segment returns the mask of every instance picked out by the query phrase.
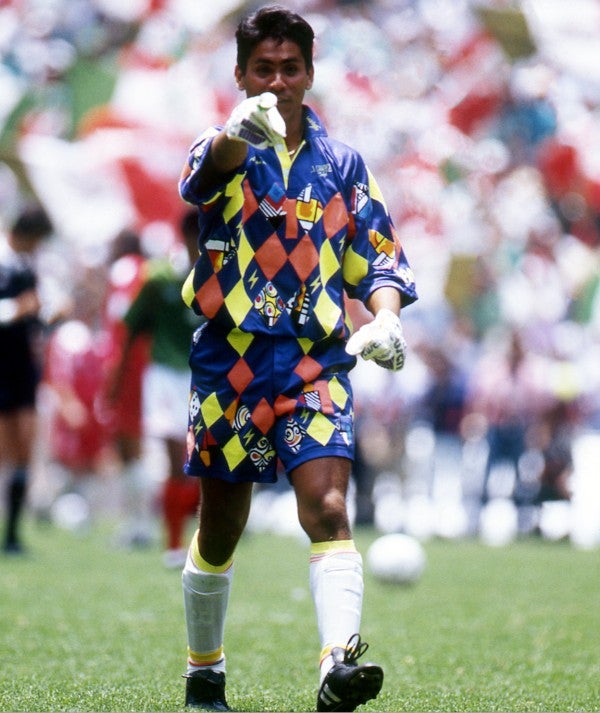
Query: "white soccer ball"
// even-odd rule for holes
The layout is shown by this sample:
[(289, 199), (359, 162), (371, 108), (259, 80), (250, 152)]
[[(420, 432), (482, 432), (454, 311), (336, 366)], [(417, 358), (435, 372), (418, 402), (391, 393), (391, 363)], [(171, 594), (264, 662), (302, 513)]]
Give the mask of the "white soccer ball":
[(419, 580), (426, 566), (427, 560), (425, 550), (419, 541), (410, 535), (399, 533), (393, 533), (381, 536), (372, 543), (367, 552), (367, 564), (372, 575), (382, 581), (400, 584), (412, 584)]

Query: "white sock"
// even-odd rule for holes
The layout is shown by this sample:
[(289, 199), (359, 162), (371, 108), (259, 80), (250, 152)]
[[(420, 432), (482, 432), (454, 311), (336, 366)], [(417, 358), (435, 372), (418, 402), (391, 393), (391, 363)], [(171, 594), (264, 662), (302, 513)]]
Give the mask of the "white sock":
[(310, 585), (316, 612), (321, 648), (320, 678), (321, 682), (333, 664), (330, 653), (332, 647), (344, 647), (351, 636), (360, 631), (363, 595), (363, 580), (362, 557), (356, 550), (353, 540), (318, 543), (312, 543), (311, 548), (310, 573)]
[(188, 646), (188, 674), (202, 668), (225, 672), (225, 658), (223, 646), (225, 619), (233, 573), (233, 562), (229, 561), (220, 567), (213, 567), (202, 559), (199, 553), (197, 543), (197, 534), (194, 534), (182, 575), (182, 579)]
[(123, 495), (123, 505), (127, 528), (135, 534), (152, 535), (152, 526), (153, 520), (151, 500), (152, 494), (146, 479), (146, 465), (141, 459), (135, 459), (123, 467), (122, 475)]

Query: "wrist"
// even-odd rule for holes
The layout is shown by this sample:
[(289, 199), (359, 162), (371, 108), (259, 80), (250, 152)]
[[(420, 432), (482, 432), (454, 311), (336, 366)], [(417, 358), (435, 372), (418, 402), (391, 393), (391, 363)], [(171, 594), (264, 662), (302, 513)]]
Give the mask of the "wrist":
[(385, 327), (386, 326), (390, 327), (398, 325), (400, 322), (400, 318), (398, 314), (392, 310), (386, 307), (381, 307), (377, 312), (375, 316), (375, 322), (380, 325)]

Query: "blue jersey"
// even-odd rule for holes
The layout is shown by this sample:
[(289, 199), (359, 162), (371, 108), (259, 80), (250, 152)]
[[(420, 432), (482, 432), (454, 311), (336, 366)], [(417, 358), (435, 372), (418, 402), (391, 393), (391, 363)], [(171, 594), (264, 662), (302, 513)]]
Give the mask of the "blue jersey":
[(219, 127), (205, 131), (192, 146), (189, 157), (191, 173), (180, 182), (181, 197), (199, 207), (199, 258), (184, 287), (183, 300), (223, 332), (239, 331), (316, 342), (347, 339), (349, 332), (342, 293), (365, 302), (374, 290), (389, 285), (400, 291), (403, 307), (417, 299), (413, 277), (378, 185), (357, 151), (329, 137), (314, 111), (304, 107), (304, 140), (292, 160), (284, 146), (259, 150), (249, 146), (246, 161), (210, 192), (200, 191), (197, 176)]

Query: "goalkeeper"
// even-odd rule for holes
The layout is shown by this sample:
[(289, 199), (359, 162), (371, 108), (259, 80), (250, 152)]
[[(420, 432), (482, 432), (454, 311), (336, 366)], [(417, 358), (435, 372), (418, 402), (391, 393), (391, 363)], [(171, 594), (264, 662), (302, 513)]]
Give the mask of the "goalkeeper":
[[(302, 102), (313, 81), (313, 30), (302, 17), (280, 6), (264, 7), (240, 22), (237, 31), (236, 85), (246, 95), (223, 126), (209, 128), (193, 143), (179, 183), (182, 198), (199, 207), (199, 258), (182, 291), (187, 304), (208, 319), (194, 335), (190, 360), (192, 370), (186, 472), (201, 478), (200, 519), (182, 572), (188, 644), (186, 706), (226, 711), (224, 625), (234, 568), (232, 559), (249, 514), (253, 484), (274, 482), (279, 458), (296, 493), (299, 520), (310, 540), (310, 586), (315, 604), (320, 645), (320, 676), (317, 711), (350, 711), (379, 694), (384, 673), (378, 664), (357, 661), (367, 648), (359, 636), (363, 594), (362, 560), (354, 544), (345, 502), (354, 449), (352, 393), (348, 373), (360, 355), (394, 371), (402, 367), (406, 350), (399, 319), (400, 308), (416, 300), (414, 281), (378, 186), (357, 151), (329, 137), (317, 115)], [(344, 308), (344, 293), (363, 302), (375, 317), (352, 337)]]

